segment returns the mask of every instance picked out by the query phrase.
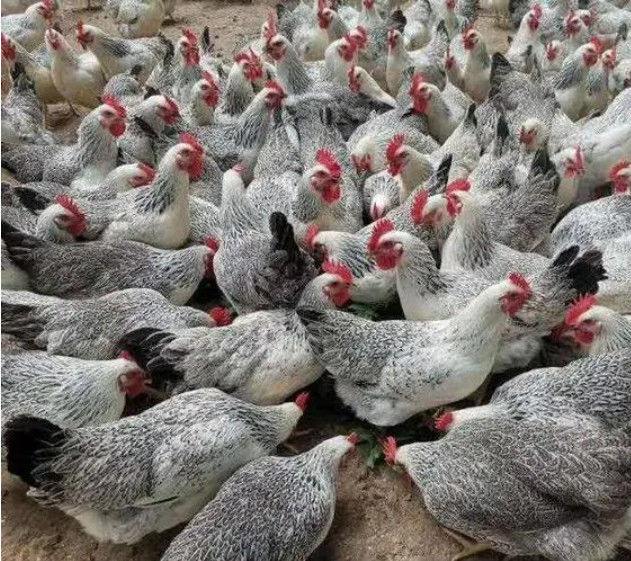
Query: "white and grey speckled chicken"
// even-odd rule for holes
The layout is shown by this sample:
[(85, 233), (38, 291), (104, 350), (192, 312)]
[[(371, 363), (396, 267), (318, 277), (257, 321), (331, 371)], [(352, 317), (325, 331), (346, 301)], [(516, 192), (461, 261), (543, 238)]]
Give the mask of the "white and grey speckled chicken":
[[(437, 421), (439, 430), (450, 430), (476, 419), (484, 419), (491, 423), (497, 417), (511, 417), (517, 420), (524, 417), (540, 417), (559, 418), (565, 415), (582, 416), (612, 429), (624, 428), (627, 423), (631, 404), (631, 346), (603, 349), (603, 353), (573, 361), (564, 367), (538, 368), (517, 376), (497, 389), (488, 404), (480, 406), (445, 412)], [(576, 308), (577, 318), (589, 311)], [(582, 303), (590, 303), (593, 297), (588, 297)]]
[(228, 171), (224, 176), (222, 199), (223, 225), (223, 239), (214, 261), (215, 272), (218, 285), (239, 313), (279, 307), (294, 307), (304, 287), (315, 275), (315, 268), (310, 257), (303, 252), (295, 241), (293, 228), (283, 213), (275, 212), (269, 217), (261, 217), (257, 224), (256, 213), (246, 198), (242, 179), (235, 171)]
[(170, 2), (158, 0), (152, 0), (141, 2), (134, 0), (121, 0), (118, 9), (116, 17), (116, 22), (117, 28), (122, 37), (130, 39), (155, 36), (159, 32), (163, 22), (167, 14), (167, 4), (171, 4), (171, 12), (175, 2)]
[[(45, 146), (55, 145), (55, 137), (45, 128), (43, 108), (34, 89), (34, 85), (28, 77), (20, 63), (15, 63), (14, 82), (11, 91), (3, 97), (1, 109), (1, 123), (2, 149), (3, 153), (12, 151), (19, 152), (23, 149), (29, 150), (31, 144), (38, 145), (37, 149), (46, 150)], [(3, 157), (3, 166), (6, 164)]]
[(138, 74), (143, 70), (139, 64), (133, 68), (112, 76), (107, 81), (104, 87), (102, 95), (113, 97), (119, 100), (124, 106), (130, 110), (143, 100), (145, 95), (145, 90), (137, 79)]
[(394, 321), (372, 322), (341, 311), (323, 311), (299, 308), (298, 313), (308, 332), (310, 342), (318, 358), (335, 379), (336, 392), (345, 403), (352, 408), (357, 416), (379, 426), (395, 425), (424, 410), (464, 398), (480, 386), (491, 371), (500, 345), (500, 336), (510, 317), (517, 313), (531, 297), (530, 284), (520, 274), (511, 274), (508, 279), (485, 289), (457, 314), (446, 320), (424, 322)]
[(554, 253), (572, 244), (577, 244), (584, 247), (621, 236), (631, 229), (631, 162), (622, 161), (612, 167), (609, 173), (609, 178), (613, 187), (613, 194), (581, 205), (568, 212), (555, 226), (550, 236), (550, 246)]
[(256, 460), (240, 470), (229, 479), (215, 498), (198, 514), (172, 543), (160, 561), (184, 561), (194, 557), (202, 561), (232, 561), (235, 555), (247, 551), (259, 561), (274, 561), (278, 560), (305, 561), (326, 536), (332, 523), (335, 509), (337, 475), (340, 461), (354, 446), (358, 439), (353, 433), (347, 437), (339, 436), (327, 439), (305, 453), (292, 457), (272, 457)]
[(276, 446), (288, 438), (302, 414), (305, 402), (303, 395), (298, 402), (266, 407), (251, 405), (214, 389), (202, 389), (176, 396), (138, 415), (96, 427), (63, 430), (48, 421), (33, 417), (18, 417), (5, 425), (4, 443), (7, 449), (8, 471), (20, 477), (31, 486), (30, 495), (45, 504), (56, 506), (79, 521), (85, 531), (99, 540), (120, 543), (135, 543), (148, 533), (159, 532), (190, 519), (214, 496), (223, 482), (238, 468), (255, 459), (273, 452)]
[(28, 51), (33, 51), (43, 43), (45, 30), (51, 24), (55, 14), (55, 8), (53, 0), (44, 0), (32, 4), (21, 14), (14, 14), (1, 17), (2, 32), (21, 45)]
[(195, 246), (180, 250), (160, 250), (141, 243), (124, 240), (109, 242), (91, 242), (61, 245), (44, 241), (19, 232), (8, 232), (3, 227), (3, 239), (13, 262), (26, 272), (33, 288), (38, 292), (67, 298), (80, 299), (102, 296), (118, 290), (129, 288), (150, 288), (159, 292), (175, 304), (182, 305), (188, 301), (205, 275), (212, 275), (212, 261), (214, 249), (204, 246)]
[(138, 74), (138, 81), (144, 84), (158, 62), (163, 59), (170, 45), (167, 39), (160, 34), (155, 37), (134, 40), (115, 37), (108, 34), (96, 26), (86, 25), (79, 19), (76, 33), (78, 41), (82, 47), (91, 51), (97, 58), (107, 79), (117, 74), (130, 70), (136, 66), (141, 66), (141, 70)]
[(44, 349), (50, 354), (58, 354), (90, 360), (107, 360), (115, 357), (121, 337), (129, 331), (149, 327), (157, 329), (179, 329), (201, 327), (212, 327), (217, 325), (217, 312), (208, 313), (192, 308), (174, 304), (153, 289), (131, 288), (113, 292), (100, 297), (77, 301), (53, 300), (49, 297), (27, 298), (31, 294), (17, 291), (3, 291), (1, 296), (4, 309), (2, 328), (4, 332), (9, 333), (38, 348)]
[(631, 496), (631, 439), (627, 431), (607, 429), (596, 424), (556, 415), (552, 418), (473, 420), (450, 432), (442, 439), (435, 442), (417, 443), (397, 448), (394, 439), (388, 439), (386, 454), (388, 462), (402, 465), (420, 490), (427, 508), (440, 524), (469, 536), (501, 552), (512, 556), (539, 555), (554, 561), (577, 561), (585, 559), (610, 559), (628, 529), (628, 509)]
[(388, 51), (386, 71), (386, 81), (391, 94), (396, 97), (400, 90), (404, 77), (404, 71), (409, 67), (414, 67), (424, 76), (426, 80), (437, 85), (440, 89), (444, 88), (446, 81), (443, 58), (449, 45), (449, 38), (445, 23), (441, 20), (434, 31), (434, 35), (429, 44), (417, 51), (407, 52), (404, 46), (403, 36), (399, 30), (391, 29), (388, 33)]
[[(237, 317), (231, 324), (219, 329), (185, 329), (175, 330), (143, 329), (126, 335), (120, 344), (132, 352), (156, 379), (166, 378), (173, 381), (173, 391), (177, 393), (203, 387), (216, 387), (244, 400), (259, 404), (279, 403), (300, 389), (314, 382), (325, 370), (316, 359), (307, 338), (307, 333), (294, 310), (278, 309), (251, 313)], [(349, 299), (350, 273), (343, 265), (325, 262), (324, 273), (314, 279), (307, 285), (300, 298), (298, 306), (311, 306), (324, 309), (346, 304)]]
[(57, 145), (43, 146), (35, 145), (2, 152), (2, 165), (11, 171), (19, 182), (40, 181), (50, 181), (73, 186), (98, 183), (116, 166), (118, 152), (116, 139), (125, 132), (126, 125), (125, 121), (126, 113), (125, 108), (114, 98), (105, 98), (105, 103), (90, 112), (82, 121), (79, 127), (77, 143), (69, 146)]
[(155, 167), (163, 154), (156, 153), (155, 139), (163, 134), (167, 126), (176, 125), (180, 119), (180, 107), (174, 99), (165, 95), (152, 95), (139, 102), (129, 114), (129, 125), (118, 141), (118, 145), (125, 159), (130, 163), (140, 161)]
[(145, 375), (127, 353), (111, 360), (97, 361), (51, 355), (42, 351), (26, 351), (18, 354), (2, 356), (2, 396), (3, 402), (2, 421), (4, 425), (8, 419), (21, 415), (27, 415), (41, 417), (63, 428), (75, 428), (101, 424), (117, 420), (121, 417), (127, 396), (133, 398), (145, 391)]
[(569, 337), (578, 345), (580, 354), (587, 354), (593, 356), (631, 348), (631, 315), (623, 315), (605, 306), (599, 305), (596, 296), (591, 295), (577, 300), (567, 311), (564, 323), (559, 332), (560, 336), (565, 338)]

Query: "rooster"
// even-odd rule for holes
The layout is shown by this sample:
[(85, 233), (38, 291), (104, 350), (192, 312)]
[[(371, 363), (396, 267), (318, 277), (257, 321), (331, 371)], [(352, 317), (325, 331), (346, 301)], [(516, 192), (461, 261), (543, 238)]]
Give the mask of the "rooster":
[(79, 54), (74, 51), (63, 36), (54, 29), (47, 29), (45, 35), (45, 40), (48, 51), (52, 56), (51, 72), (53, 83), (62, 96), (69, 102), (90, 108), (94, 108), (101, 104), (100, 97), (106, 82), (100, 65), (95, 56), (90, 53)]
[(39, 296), (35, 300), (24, 298), (24, 292), (2, 291), (2, 303), (5, 308), (2, 324), (3, 330), (34, 346), (45, 350), (50, 354), (72, 356), (86, 360), (109, 360), (116, 357), (119, 342), (122, 336), (131, 330), (149, 327), (160, 329), (179, 329), (205, 327), (211, 328), (217, 325), (224, 325), (229, 318), (221, 308), (213, 308), (207, 312), (174, 304), (153, 289), (132, 288), (112, 292), (100, 297), (74, 301), (61, 300)]
[(456, 315), (446, 320), (427, 322), (386, 321), (377, 323), (362, 319), (341, 311), (320, 311), (299, 308), (298, 313), (306, 327), (315, 353), (335, 379), (337, 394), (359, 417), (379, 426), (399, 424), (418, 412), (464, 398), (480, 386), (490, 372), (499, 347), (499, 336), (509, 318), (517, 313), (531, 297), (531, 288), (524, 276), (514, 273), (507, 279), (484, 290)]
[(52, 25), (55, 13), (55, 7), (52, 0), (42, 0), (41, 2), (33, 3), (25, 10), (23, 14), (14, 14), (1, 17), (2, 32), (16, 42), (28, 51), (33, 51), (43, 43), (44, 39), (44, 33), (47, 27)]
[[(176, 396), (140, 414), (98, 427), (64, 429), (44, 419), (28, 416), (18, 416), (5, 425), (4, 443), (7, 449), (7, 471), (22, 478), (31, 487), (30, 495), (42, 502), (56, 506), (78, 520), (86, 532), (99, 540), (132, 544), (151, 532), (159, 532), (188, 520), (212, 498), (226, 479), (244, 464), (272, 452), (278, 444), (288, 438), (303, 412), (306, 396), (301, 396), (298, 402), (269, 407), (251, 405), (213, 389), (204, 389)], [(54, 456), (44, 452), (52, 448), (56, 451)]]
[(9, 419), (18, 415), (33, 415), (54, 423), (61, 428), (76, 428), (102, 424), (118, 420), (122, 415), (127, 395), (131, 398), (144, 393), (146, 380), (143, 372), (127, 353), (111, 360), (95, 361), (51, 355), (41, 351), (28, 351), (2, 357), (3, 376), (2, 383), (3, 409), (2, 414), (3, 424)]
[[(204, 558), (229, 561), (234, 551), (249, 551), (260, 561), (270, 561), (278, 557), (301, 561), (305, 561), (324, 539), (332, 523), (335, 509), (337, 474), (340, 461), (358, 442), (357, 434), (328, 438), (308, 451), (295, 457), (269, 457), (253, 461), (225, 484), (215, 499), (208, 504), (173, 542), (162, 557), (162, 561), (185, 561), (193, 555), (200, 555)], [(275, 505), (256, 516), (249, 516), (262, 504)]]

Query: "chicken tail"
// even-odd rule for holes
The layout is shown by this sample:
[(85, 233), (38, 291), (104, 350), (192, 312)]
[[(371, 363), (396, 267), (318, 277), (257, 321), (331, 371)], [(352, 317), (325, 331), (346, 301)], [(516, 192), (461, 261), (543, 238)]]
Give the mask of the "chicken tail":
[(513, 70), (512, 66), (506, 58), (500, 53), (497, 52), (492, 55), (492, 60), (490, 76), (490, 84), (489, 99), (493, 98), (500, 93), (501, 84)]
[(551, 268), (561, 271), (565, 270), (564, 277), (569, 283), (574, 292), (573, 296), (565, 303), (568, 304), (576, 298), (585, 294), (596, 294), (598, 291), (598, 282), (607, 278), (606, 271), (602, 263), (602, 252), (595, 249), (590, 249), (586, 251), (581, 255), (577, 257), (580, 250), (578, 246), (574, 245), (567, 248), (557, 255), (552, 264)]
[(2, 223), (2, 238), (11, 257), (15, 264), (24, 269), (28, 270), (32, 264), (33, 260), (32, 251), (47, 245), (49, 243), (31, 235), (22, 232), (13, 226), (3, 220)]
[(35, 214), (36, 214), (42, 211), (52, 204), (54, 204), (52, 200), (39, 193), (35, 190), (29, 187), (15, 186), (14, 192), (20, 202), (26, 209)]
[(36, 305), (31, 305), (8, 303), (2, 302), (2, 314), (1, 321), (3, 333), (10, 334), (25, 342), (33, 342), (42, 332), (44, 324), (35, 317), (32, 313)]
[(7, 452), (7, 468), (9, 472), (19, 477), (29, 485), (36, 488), (46, 484), (59, 482), (60, 476), (42, 469), (44, 464), (48, 464), (59, 454), (59, 450), (66, 440), (66, 432), (58, 426), (42, 418), (27, 416), (18, 416), (8, 421), (4, 427), (3, 443)]
[(295, 239), (293, 227), (288, 221), (285, 215), (280, 212), (273, 212), (270, 217), (270, 230), (272, 234), (272, 251), (284, 251), (286, 255), (288, 264), (292, 264), (299, 268), (304, 267), (304, 258), (300, 249)]
[(152, 386), (162, 389), (180, 379), (182, 375), (177, 371), (171, 361), (162, 355), (162, 351), (166, 345), (176, 339), (174, 334), (152, 328), (139, 328), (125, 335), (119, 342), (120, 349), (129, 352), (138, 364), (151, 375)]

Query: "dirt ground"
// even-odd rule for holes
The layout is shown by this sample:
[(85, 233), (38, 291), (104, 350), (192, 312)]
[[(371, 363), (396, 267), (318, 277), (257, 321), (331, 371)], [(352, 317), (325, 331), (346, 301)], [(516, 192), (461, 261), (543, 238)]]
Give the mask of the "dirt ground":
[[(401, 476), (383, 466), (369, 471), (361, 455), (357, 453), (345, 461), (340, 472), (339, 492), (335, 518), (330, 534), (311, 559), (315, 561), (447, 561), (461, 551), (461, 545), (445, 534), (425, 510), (418, 492)], [(180, 531), (179, 527), (158, 535), (151, 535), (132, 547), (98, 543), (82, 532), (78, 524), (72, 519), (55, 510), (41, 508), (25, 496), (25, 486), (2, 478), (2, 553), (5, 561), (157, 561), (173, 537)], [(190, 27), (201, 32), (202, 22), (207, 23), (215, 33), (217, 52), (227, 58), (248, 38), (257, 34), (264, 17), (274, 2), (270, 0), (253, 4), (224, 3), (208, 0), (183, 2), (178, 0), (174, 22), (166, 22), (164, 32), (170, 38), (178, 38), (181, 27)], [(300, 452), (333, 434), (347, 433), (358, 428), (355, 420), (339, 422), (339, 415), (319, 413), (316, 401), (299, 428), (312, 430), (309, 434), (291, 443)], [(86, 11), (82, 2), (66, 2), (62, 27), (66, 35), (74, 37), (73, 29), (79, 18), (110, 31), (114, 31), (112, 23), (101, 11)], [(490, 19), (482, 17), (478, 24), (493, 50), (506, 50), (506, 32), (493, 27)], [(76, 128), (78, 119), (67, 119), (63, 105), (52, 112), (57, 131), (71, 136)], [(482, 554), (474, 558), (478, 561), (494, 561), (502, 558), (495, 554)]]

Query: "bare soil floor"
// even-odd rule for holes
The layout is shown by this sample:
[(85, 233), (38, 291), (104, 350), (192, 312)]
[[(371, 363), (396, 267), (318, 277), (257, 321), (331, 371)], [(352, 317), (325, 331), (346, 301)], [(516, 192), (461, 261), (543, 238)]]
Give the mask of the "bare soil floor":
[[(315, 561), (447, 561), (462, 550), (462, 546), (443, 532), (425, 509), (417, 491), (404, 477), (381, 465), (370, 471), (360, 453), (345, 460), (340, 473), (339, 493), (335, 519), (329, 536), (311, 558)], [(4, 561), (157, 561), (173, 537), (180, 531), (179, 527), (158, 535), (151, 535), (132, 547), (98, 543), (82, 532), (77, 522), (56, 510), (41, 508), (25, 495), (25, 486), (3, 477), (2, 486), (2, 552)], [(198, 32), (207, 23), (215, 33), (217, 52), (227, 58), (250, 37), (255, 36), (274, 0), (253, 4), (222, 3), (211, 0), (182, 2), (178, 0), (174, 22), (167, 22), (163, 31), (170, 38), (178, 38), (181, 27), (191, 27)], [(329, 436), (351, 432), (360, 425), (354, 420), (340, 421), (340, 414), (318, 411), (318, 398), (298, 430), (308, 429), (309, 433), (292, 441), (291, 445), (300, 452)], [(87, 11), (82, 0), (66, 2), (62, 27), (68, 36), (74, 37), (73, 28), (79, 18), (113, 32), (112, 22), (100, 11)], [(79, 119), (69, 117), (64, 106), (60, 105), (53, 110), (51, 121), (56, 131), (69, 138), (73, 137)], [(493, 51), (507, 49), (506, 32), (493, 27), (491, 19), (482, 17), (478, 23)], [(491, 553), (475, 556), (476, 561), (493, 561), (502, 557)]]

